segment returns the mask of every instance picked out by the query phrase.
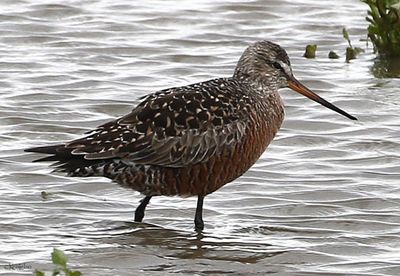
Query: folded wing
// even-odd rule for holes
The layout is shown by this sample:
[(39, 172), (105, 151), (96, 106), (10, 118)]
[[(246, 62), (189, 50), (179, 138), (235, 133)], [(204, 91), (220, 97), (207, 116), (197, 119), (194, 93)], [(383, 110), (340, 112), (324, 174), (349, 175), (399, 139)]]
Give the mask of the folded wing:
[[(233, 146), (240, 142), (246, 131), (250, 106), (245, 97), (234, 97), (230, 94), (237, 90), (228, 79), (217, 79), (202, 83), (160, 91), (148, 96), (128, 115), (100, 126), (83, 138), (75, 140), (45, 153), (58, 154), (69, 154), (76, 157), (80, 156), (87, 160), (98, 160), (114, 158), (119, 158), (125, 161), (140, 164), (157, 165), (171, 167), (180, 167), (207, 161), (212, 156), (221, 152), (224, 148)], [(216, 81), (220, 88), (216, 90)]]

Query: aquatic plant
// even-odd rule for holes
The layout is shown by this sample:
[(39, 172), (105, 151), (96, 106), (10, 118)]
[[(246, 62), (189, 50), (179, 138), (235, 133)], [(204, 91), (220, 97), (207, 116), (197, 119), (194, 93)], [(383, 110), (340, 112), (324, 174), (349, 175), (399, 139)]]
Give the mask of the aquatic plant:
[(348, 62), (352, 59), (355, 59), (358, 54), (364, 52), (364, 51), (362, 48), (358, 47), (354, 47), (352, 46), (349, 34), (346, 28), (343, 28), (342, 31), (343, 36), (347, 41), (349, 45), (350, 46), (346, 48), (346, 62)]
[[(53, 271), (52, 274), (54, 276), (58, 275), (73, 276), (80, 276), (83, 274), (79, 271), (73, 271), (69, 269), (67, 265), (68, 259), (64, 252), (61, 250), (54, 248), (52, 253), (51, 254), (52, 259), (52, 263), (56, 266)], [(41, 271), (37, 270), (35, 270), (34, 275), (37, 276), (45, 276), (45, 273)]]
[(389, 56), (396, 56), (400, 57), (400, 0), (360, 0), (368, 5), (370, 9), (366, 18), (366, 20), (371, 23), (368, 28), (368, 36), (371, 40), (374, 46), (374, 48), (380, 55)]
[(328, 53), (328, 58), (333, 59), (338, 59), (339, 57), (339, 55), (335, 52), (332, 50)]
[(304, 55), (303, 56), (307, 58), (315, 58), (316, 55), (317, 45), (313, 44), (309, 45), (307, 45), (305, 51)]

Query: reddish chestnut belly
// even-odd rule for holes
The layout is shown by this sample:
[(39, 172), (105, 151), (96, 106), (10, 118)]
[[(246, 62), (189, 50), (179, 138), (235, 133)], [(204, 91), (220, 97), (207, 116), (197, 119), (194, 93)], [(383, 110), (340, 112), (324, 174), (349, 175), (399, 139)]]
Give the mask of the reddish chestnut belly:
[(126, 168), (123, 173), (119, 174), (114, 180), (124, 186), (127, 186), (146, 195), (171, 195), (187, 196), (202, 195), (204, 196), (213, 192), (240, 176), (250, 168), (258, 159), (265, 150), (274, 137), (282, 122), (283, 118), (283, 110), (272, 121), (271, 117), (259, 116), (260, 113), (253, 114), (251, 122), (248, 127), (247, 133), (243, 138), (241, 142), (236, 144), (234, 147), (226, 148), (219, 154), (212, 157), (206, 162), (180, 168), (172, 168), (156, 166), (144, 166), (140, 169), (136, 167)]

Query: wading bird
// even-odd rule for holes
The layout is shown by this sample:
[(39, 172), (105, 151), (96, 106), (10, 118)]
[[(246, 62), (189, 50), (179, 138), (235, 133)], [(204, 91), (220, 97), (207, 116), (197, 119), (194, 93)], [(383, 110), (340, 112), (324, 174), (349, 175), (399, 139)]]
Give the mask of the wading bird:
[(279, 129), (284, 118), (284, 107), (278, 92), (279, 88), (287, 87), (353, 120), (357, 119), (323, 99), (300, 83), (293, 75), (287, 53), (279, 45), (266, 41), (259, 41), (248, 47), (239, 60), (232, 77), (215, 79), (180, 87), (163, 90), (147, 95), (129, 114), (100, 126), (88, 133), (85, 137), (62, 144), (31, 148), (25, 151), (52, 155), (36, 161), (55, 161), (56, 171), (66, 172), (70, 176), (86, 177), (93, 176), (104, 176), (124, 186), (140, 192), (145, 196), (135, 211), (135, 222), (141, 222), (147, 205), (153, 196), (198, 196), (195, 218), (195, 229), (199, 231), (204, 228), (202, 213), (204, 197), (237, 178), (247, 171), (257, 160), (265, 150)]

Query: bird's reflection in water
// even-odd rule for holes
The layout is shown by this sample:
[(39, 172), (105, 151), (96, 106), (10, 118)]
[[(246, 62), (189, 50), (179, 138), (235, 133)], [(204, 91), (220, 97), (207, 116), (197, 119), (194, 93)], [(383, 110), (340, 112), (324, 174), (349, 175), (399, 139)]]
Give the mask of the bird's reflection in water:
[(259, 260), (278, 255), (285, 252), (276, 247), (264, 242), (250, 241), (243, 239), (243, 233), (235, 233), (225, 236), (221, 234), (215, 234), (210, 231), (200, 232), (196, 232), (191, 230), (185, 231), (165, 228), (160, 226), (146, 223), (140, 223), (129, 222), (107, 231), (114, 233), (107, 237), (104, 235), (101, 239), (103, 243), (116, 245), (119, 247), (127, 248), (131, 247), (144, 253), (157, 255), (158, 257), (166, 259), (202, 259), (232, 261), (243, 263), (257, 263)]

